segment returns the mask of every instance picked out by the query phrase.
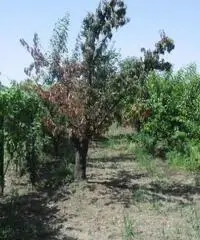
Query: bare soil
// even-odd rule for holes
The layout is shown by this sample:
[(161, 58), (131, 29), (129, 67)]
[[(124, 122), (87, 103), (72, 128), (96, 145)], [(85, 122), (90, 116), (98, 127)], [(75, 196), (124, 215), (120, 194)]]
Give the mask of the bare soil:
[[(81, 183), (73, 183), (68, 186), (62, 186), (52, 194), (42, 191), (36, 191), (29, 186), (26, 181), (24, 182), (9, 178), (7, 180), (6, 194), (12, 193), (12, 200), (5, 198), (0, 201), (0, 224), (12, 224), (14, 239), (19, 240), (27, 239), (82, 240), (99, 240), (146, 239), (150, 240), (163, 239), (200, 239), (200, 217), (199, 213), (200, 203), (200, 187), (196, 184), (194, 174), (169, 169), (164, 162), (158, 162), (158, 167), (155, 171), (155, 174), (150, 173), (145, 168), (140, 166), (135, 160), (134, 155), (123, 150), (123, 146), (113, 150), (112, 146), (105, 150), (101, 146), (97, 145), (92, 147), (89, 154), (87, 175), (89, 181)], [(160, 174), (156, 174), (158, 170)]]

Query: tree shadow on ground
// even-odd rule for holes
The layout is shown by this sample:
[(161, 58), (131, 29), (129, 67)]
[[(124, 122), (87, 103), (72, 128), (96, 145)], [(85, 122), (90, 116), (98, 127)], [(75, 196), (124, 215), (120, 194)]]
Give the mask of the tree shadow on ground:
[(36, 187), (38, 191), (45, 193), (52, 199), (56, 201), (59, 199), (68, 197), (69, 193), (67, 189), (67, 188), (69, 184), (73, 179), (73, 169), (68, 166), (67, 165), (65, 161), (61, 159), (57, 159), (59, 160), (50, 161), (43, 163), (43, 165), (39, 168), (38, 175), (38, 179)]
[(200, 187), (187, 184), (174, 183), (168, 184), (164, 184), (157, 182), (152, 182), (150, 185), (149, 190), (153, 193), (159, 193), (165, 195), (165, 196), (180, 197), (188, 201), (193, 201), (194, 195), (195, 195), (198, 197), (200, 197)]
[(110, 163), (117, 163), (129, 161), (128, 162), (135, 160), (134, 156), (132, 155), (134, 154), (119, 154), (118, 156), (104, 157), (89, 158), (88, 165), (89, 166), (91, 167), (95, 163), (105, 163), (103, 162)]
[[(190, 185), (175, 183), (164, 182), (160, 181), (156, 182), (148, 178), (148, 174), (146, 173), (132, 174), (128, 171), (119, 171), (116, 177), (113, 177), (105, 181), (96, 181), (90, 180), (88, 184), (100, 184), (106, 186), (107, 190), (104, 194), (109, 194), (110, 198), (110, 202), (106, 205), (112, 204), (117, 202), (122, 204), (127, 208), (134, 203), (134, 198), (137, 194), (137, 201), (142, 201), (155, 202), (153, 203), (160, 201), (165, 202), (169, 202), (181, 204), (192, 204), (194, 201), (194, 199), (200, 199), (200, 187), (195, 187)], [(143, 184), (143, 180), (146, 180)]]
[(134, 184), (131, 183), (132, 180), (138, 180), (144, 177), (146, 177), (146, 174), (144, 173), (140, 173), (133, 175), (128, 172), (123, 170), (124, 171), (119, 171), (117, 176), (115, 178), (111, 178), (105, 181), (97, 181), (89, 180), (88, 183), (91, 184), (100, 184), (106, 186), (106, 188), (109, 190), (105, 192), (105, 194), (109, 193), (110, 198), (110, 202), (106, 204), (108, 205), (114, 203), (120, 203), (124, 205), (125, 207), (129, 207), (131, 203), (131, 198), (132, 194), (131, 191), (133, 191), (139, 188), (139, 184), (136, 183)]
[(48, 206), (46, 198), (36, 193), (32, 193), (27, 195), (21, 196), (12, 197), (11, 199), (0, 199), (0, 239), (13, 240), (50, 240), (76, 240), (68, 236), (60, 236), (60, 230), (63, 222), (69, 219), (63, 219), (60, 221), (56, 218), (56, 214), (58, 210), (55, 206)]

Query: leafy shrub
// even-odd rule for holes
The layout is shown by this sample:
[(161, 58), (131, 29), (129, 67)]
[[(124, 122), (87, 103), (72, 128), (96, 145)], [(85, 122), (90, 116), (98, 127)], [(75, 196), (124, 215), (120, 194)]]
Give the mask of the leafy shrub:
[(151, 109), (151, 115), (143, 125), (142, 129), (139, 135), (141, 141), (148, 151), (163, 158), (167, 156), (169, 158), (169, 162), (178, 164), (184, 166), (188, 169), (194, 170), (199, 168), (199, 157), (200, 149), (197, 143), (200, 136), (200, 79), (200, 75), (197, 73), (195, 65), (190, 66), (175, 73), (159, 74), (154, 72), (150, 75), (146, 85), (148, 92), (148, 98), (145, 103), (147, 109)]
[[(4, 176), (8, 168), (9, 164), (14, 164), (16, 168), (19, 177), (27, 173), (29, 174), (31, 182), (34, 186), (38, 180), (41, 180), (38, 178), (45, 163), (52, 165), (54, 160), (59, 160), (60, 164), (57, 169), (55, 169), (54, 173), (59, 172), (62, 168), (62, 178), (67, 177), (72, 174), (74, 159), (74, 154), (72, 146), (69, 141), (67, 133), (60, 132), (56, 128), (56, 131), (51, 131), (50, 127), (45, 125), (45, 119), (50, 119), (50, 109), (46, 106), (37, 93), (34, 88), (34, 86), (27, 82), (24, 84), (15, 84), (11, 87), (5, 90), (0, 92), (0, 116), (3, 122), (0, 127), (0, 132), (3, 137), (4, 141), (1, 141), (1, 147), (5, 152), (2, 151), (0, 165), (1, 166), (0, 177), (1, 188), (4, 189)], [(62, 124), (62, 117), (58, 115), (53, 116), (61, 126)], [(49, 174), (50, 182), (55, 176), (55, 174)], [(53, 132), (53, 134), (49, 134), (49, 132)], [(58, 157), (57, 151), (60, 153)], [(6, 155), (6, 160), (4, 156), (4, 155)]]

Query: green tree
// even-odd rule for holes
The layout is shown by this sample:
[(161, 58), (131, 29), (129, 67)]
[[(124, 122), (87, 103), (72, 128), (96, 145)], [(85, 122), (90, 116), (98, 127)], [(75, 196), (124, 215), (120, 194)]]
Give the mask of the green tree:
[(140, 52), (144, 55), (141, 58), (129, 57), (123, 60), (120, 64), (120, 72), (123, 78), (132, 79), (133, 88), (135, 88), (134, 94), (128, 94), (126, 98), (121, 107), (122, 111), (121, 115), (127, 120), (133, 122), (137, 130), (140, 131), (141, 125), (144, 120), (144, 116), (148, 115), (144, 106), (145, 101), (148, 99), (148, 93), (147, 89), (146, 84), (148, 80), (148, 76), (152, 71), (163, 72), (170, 72), (172, 69), (172, 64), (164, 59), (164, 55), (167, 53), (169, 54), (175, 47), (174, 41), (166, 35), (163, 30), (160, 35), (160, 40), (155, 44), (155, 48), (153, 50), (142, 48)]
[[(11, 163), (16, 165), (16, 170), (21, 173), (23, 169), (30, 174), (30, 179), (33, 185), (36, 181), (36, 177), (38, 157), (40, 151), (41, 139), (41, 132), (42, 117), (44, 114), (44, 108), (40, 99), (34, 90), (33, 86), (26, 86), (23, 90), (22, 84), (19, 85), (15, 84), (10, 87), (0, 91), (0, 182), (1, 192), (3, 195), (4, 187), (4, 180), (9, 164)], [(6, 153), (6, 160), (5, 157), (5, 151)]]
[(0, 194), (3, 195), (4, 189), (4, 142), (5, 138), (4, 129), (4, 121), (5, 115), (7, 111), (6, 106), (6, 93), (1, 90), (0, 91), (0, 189)]
[(7, 90), (7, 107), (8, 111), (5, 117), (5, 125), (4, 127), (6, 135), (5, 142), (6, 151), (10, 156), (12, 163), (16, 164), (17, 169), (22, 173), (25, 169), (30, 175), (30, 179), (33, 185), (36, 181), (36, 173), (37, 169), (38, 155), (40, 151), (41, 127), (41, 118), (44, 113), (44, 109), (41, 102), (33, 88), (28, 89), (25, 91), (20, 85), (15, 85)]

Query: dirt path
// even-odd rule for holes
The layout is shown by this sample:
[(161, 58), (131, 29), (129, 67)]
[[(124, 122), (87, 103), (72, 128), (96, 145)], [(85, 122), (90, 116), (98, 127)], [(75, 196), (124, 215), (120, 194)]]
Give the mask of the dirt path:
[(124, 240), (135, 239), (189, 239), (185, 232), (191, 231), (192, 239), (199, 239), (199, 234), (187, 223), (194, 220), (194, 224), (198, 224), (195, 219), (187, 219), (188, 212), (191, 213), (191, 208), (195, 201), (195, 206), (199, 207), (199, 200), (200, 188), (191, 186), (193, 179), (185, 175), (170, 172), (170, 179), (150, 177), (148, 172), (140, 169), (134, 160), (134, 156), (130, 154), (120, 155), (115, 151), (105, 158), (98, 157), (94, 154), (102, 149), (96, 149), (90, 153), (90, 159), (88, 165), (88, 182), (80, 185), (71, 184), (70, 191), (70, 198), (62, 201), (55, 203), (59, 211), (57, 215), (61, 220), (69, 216), (69, 220), (63, 222), (61, 232), (79, 240), (105, 240), (109, 239), (114, 240)]
[(60, 209), (61, 216), (65, 216), (68, 215), (73, 216), (70, 221), (63, 224), (63, 231), (70, 232), (70, 234), (78, 239), (98, 240), (105, 239), (122, 239), (122, 235), (124, 220), (124, 218), (127, 214), (131, 201), (131, 189), (128, 189), (132, 179), (128, 179), (130, 172), (124, 170), (132, 168), (133, 162), (130, 162), (130, 158), (123, 159), (124, 163), (118, 162), (114, 163), (113, 160), (97, 164), (94, 159), (89, 162), (88, 175), (88, 183), (82, 184), (78, 186), (77, 185), (71, 186), (71, 191), (73, 193), (69, 200), (57, 203), (57, 205)]

